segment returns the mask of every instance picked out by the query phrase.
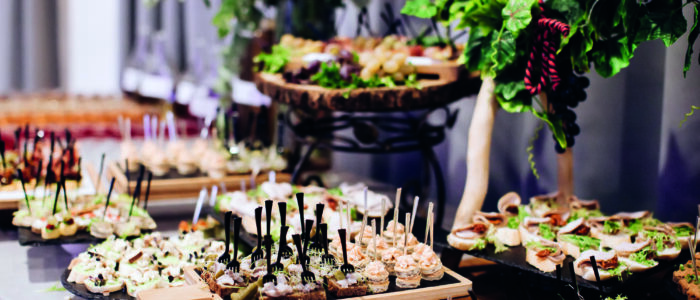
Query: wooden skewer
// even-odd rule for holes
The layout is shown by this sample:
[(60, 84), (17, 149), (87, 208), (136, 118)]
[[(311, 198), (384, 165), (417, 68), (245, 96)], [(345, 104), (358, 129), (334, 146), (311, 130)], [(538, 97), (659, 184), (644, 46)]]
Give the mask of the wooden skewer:
[(338, 210), (337, 209), (339, 220), (339, 228), (343, 228), (342, 215), (342, 210), (343, 208), (342, 201), (339, 201)]
[(425, 233), (424, 244), (427, 244), (428, 237), (430, 233), (431, 224), (432, 216), (431, 216), (433, 208), (433, 204), (431, 201), (429, 204), (428, 210), (428, 214), (427, 216)]
[(376, 248), (376, 239), (374, 236), (374, 235), (376, 232), (376, 220), (373, 219), (371, 222), (372, 224), (372, 233), (373, 231), (372, 240), (371, 238), (373, 252), (372, 259), (372, 261), (376, 260), (377, 251)]
[[(383, 237), (384, 225), (384, 219), (386, 202), (382, 199), (381, 213), (380, 222), (380, 236)], [(376, 230), (375, 233), (376, 235)]]
[[(407, 242), (409, 233), (407, 230), (404, 235), (404, 240), (403, 255), (407, 255)], [(409, 224), (411, 216), (411, 214), (410, 213), (406, 213), (405, 222), (405, 224)], [(407, 228), (406, 226), (405, 228)]]
[(351, 218), (350, 209), (350, 205), (349, 201), (346, 203), (346, 207), (347, 223), (346, 225), (348, 230), (348, 233), (350, 233), (352, 223)]
[(401, 196), (402, 188), (398, 188), (395, 200), (394, 213), (393, 221), (394, 221), (393, 235), (393, 239), (392, 243), (395, 247), (396, 243), (396, 235), (398, 219), (398, 214), (399, 200)]
[(359, 236), (359, 241), (357, 241), (358, 244), (361, 248), (364, 235), (364, 231), (367, 221), (367, 217), (365, 214), (363, 217), (361, 229)]
[(417, 208), (420, 200), (418, 196), (415, 196), (414, 199), (413, 205), (412, 216), (410, 226), (409, 232), (410, 230), (412, 233), (413, 223), (414, 223), (417, 212)]
[(431, 223), (430, 230), (430, 246), (431, 250), (433, 250), (434, 236), (434, 214), (432, 211), (430, 214)]

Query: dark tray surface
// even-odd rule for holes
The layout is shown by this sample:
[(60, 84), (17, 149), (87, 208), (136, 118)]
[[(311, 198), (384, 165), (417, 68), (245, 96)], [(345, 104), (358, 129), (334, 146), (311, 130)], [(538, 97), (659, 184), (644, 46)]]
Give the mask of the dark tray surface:
[[(633, 273), (628, 276), (623, 276), (622, 280), (614, 278), (608, 280), (602, 281), (600, 287), (597, 282), (586, 280), (577, 275), (576, 280), (579, 287), (587, 289), (598, 290), (605, 294), (614, 294), (633, 285), (648, 277), (662, 273), (672, 272), (677, 265), (688, 260), (688, 256), (687, 251), (683, 251), (679, 257), (672, 261), (660, 261), (658, 265), (654, 268), (643, 272)], [(556, 279), (557, 275), (556, 272), (545, 273), (527, 263), (525, 259), (526, 254), (526, 250), (523, 246), (512, 247), (508, 250), (500, 253), (495, 253), (495, 246), (490, 244), (483, 250), (478, 250), (466, 251), (467, 254), (512, 267), (528, 272), (533, 275), (538, 276), (542, 276)], [(561, 271), (561, 277), (564, 282), (571, 283), (571, 271), (569, 267), (569, 262), (573, 262), (574, 258), (567, 256), (563, 264)], [(451, 251), (456, 251), (452, 247)]]

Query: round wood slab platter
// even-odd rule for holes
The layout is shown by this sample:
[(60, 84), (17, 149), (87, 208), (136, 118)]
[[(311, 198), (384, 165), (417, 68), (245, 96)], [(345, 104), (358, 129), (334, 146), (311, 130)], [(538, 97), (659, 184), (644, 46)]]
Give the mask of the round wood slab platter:
[(477, 92), (480, 85), (479, 75), (463, 71), (457, 80), (420, 80), (420, 89), (405, 86), (372, 88), (361, 88), (352, 90), (347, 98), (343, 95), (347, 89), (329, 89), (314, 85), (306, 85), (287, 83), (280, 74), (256, 73), (256, 85), (261, 92), (276, 101), (290, 105), (300, 109), (355, 112), (374, 112), (405, 111), (440, 107)]

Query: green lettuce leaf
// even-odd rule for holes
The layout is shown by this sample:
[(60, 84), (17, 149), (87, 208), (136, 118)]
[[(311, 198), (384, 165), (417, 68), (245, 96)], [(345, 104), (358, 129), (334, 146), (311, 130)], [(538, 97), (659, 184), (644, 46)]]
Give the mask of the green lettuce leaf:
[(571, 243), (577, 246), (581, 251), (585, 251), (591, 249), (595, 250), (600, 248), (600, 240), (596, 238), (588, 236), (584, 236), (571, 234), (563, 234), (558, 237), (559, 240)]

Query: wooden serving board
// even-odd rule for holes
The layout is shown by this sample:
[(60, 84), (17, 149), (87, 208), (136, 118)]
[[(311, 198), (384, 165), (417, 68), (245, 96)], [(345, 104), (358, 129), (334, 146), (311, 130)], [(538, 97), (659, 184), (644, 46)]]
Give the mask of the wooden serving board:
[[(390, 287), (389, 291), (385, 293), (362, 296), (361, 297), (345, 298), (346, 299), (386, 299), (392, 297), (400, 297), (396, 299), (421, 300), (436, 300), (452, 298), (458, 298), (468, 296), (469, 292), (472, 288), (472, 282), (466, 278), (449, 269), (445, 268), (445, 277), (440, 281), (431, 282), (427, 281), (421, 281), (421, 284), (427, 285), (412, 289), (406, 289), (394, 290)], [(193, 268), (185, 268), (185, 278), (189, 285), (191, 281), (197, 286), (203, 284), (200, 277)], [(154, 290), (154, 297), (148, 299), (167, 299), (166, 294), (168, 289), (160, 289)], [(210, 292), (210, 299), (215, 299), (212, 297), (219, 296)], [(439, 284), (447, 279), (451, 282), (446, 284)], [(392, 286), (395, 279), (391, 275), (390, 280)], [(327, 293), (327, 299), (335, 299), (331, 295)], [(163, 294), (157, 294), (158, 291), (163, 292)]]
[[(478, 73), (468, 73), (464, 68), (453, 65), (433, 66), (429, 73), (430, 66), (426, 66), (426, 74), (440, 77), (436, 79), (419, 79), (420, 89), (403, 86), (353, 89), (347, 98), (344, 95), (348, 89), (330, 89), (315, 85), (307, 85), (288, 83), (283, 79), (281, 74), (257, 73), (255, 79), (256, 84), (259, 90), (276, 101), (302, 109), (355, 112), (371, 112), (404, 111), (440, 107), (477, 92), (480, 86), (480, 81)], [(444, 72), (446, 75), (436, 75)]]
[[(241, 189), (241, 181), (250, 182), (250, 174), (230, 174), (220, 179), (214, 179), (207, 176), (192, 176), (194, 177), (181, 176), (170, 178), (153, 178), (151, 183), (149, 200), (156, 200), (197, 197), (200, 190), (204, 187), (208, 187), (224, 183), (228, 191)], [(120, 165), (115, 162), (111, 162), (107, 167), (107, 178), (115, 177), (115, 189), (121, 192), (127, 192), (127, 179)], [(291, 180), (291, 175), (286, 173), (276, 173), (276, 180), (279, 182), (287, 182)], [(255, 180), (256, 184), (260, 184), (268, 180), (268, 173), (257, 175)], [(136, 186), (136, 178), (131, 178), (128, 182), (130, 192), (134, 190)], [(141, 193), (145, 192), (145, 188), (146, 181), (144, 180)]]

